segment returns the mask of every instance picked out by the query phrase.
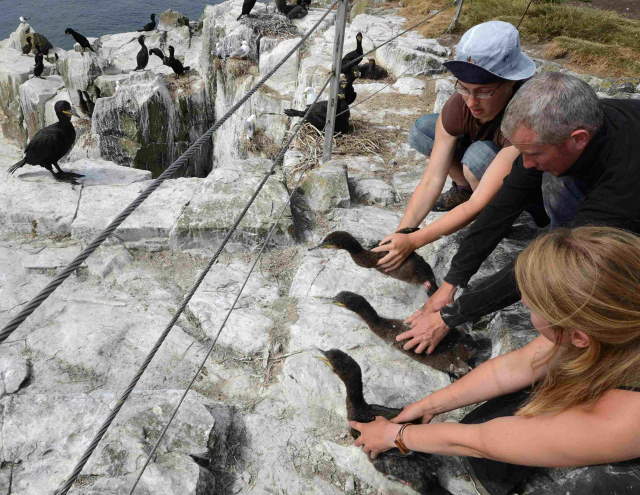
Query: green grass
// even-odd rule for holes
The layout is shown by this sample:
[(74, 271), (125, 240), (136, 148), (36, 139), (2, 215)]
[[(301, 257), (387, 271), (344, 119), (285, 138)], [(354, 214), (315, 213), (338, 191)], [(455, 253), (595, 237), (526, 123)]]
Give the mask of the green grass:
[[(562, 1), (534, 0), (520, 27), (521, 36), (524, 41), (530, 43), (551, 43), (546, 54), (561, 55), (578, 68), (589, 71), (595, 71), (611, 76), (640, 76), (640, 20), (628, 19), (615, 13), (586, 7), (569, 5)], [(465, 0), (456, 34), (460, 34), (474, 25), (493, 19), (502, 20), (517, 25), (529, 0)], [(402, 13), (409, 18), (408, 22), (415, 22), (418, 18), (426, 16), (429, 10), (452, 5), (451, 0), (406, 0), (406, 6)], [(427, 36), (437, 36), (443, 31), (454, 12), (454, 8), (450, 8), (435, 22), (427, 25), (420, 31)]]

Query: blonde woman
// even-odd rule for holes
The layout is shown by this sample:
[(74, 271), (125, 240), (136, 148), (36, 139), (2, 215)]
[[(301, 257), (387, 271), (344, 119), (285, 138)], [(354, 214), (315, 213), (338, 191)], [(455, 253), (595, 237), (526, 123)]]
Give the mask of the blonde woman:
[[(571, 479), (572, 486), (548, 493), (608, 493), (623, 494), (640, 493), (640, 462), (618, 464), (614, 469), (606, 464), (640, 458), (640, 382), (640, 238), (630, 233), (607, 227), (581, 227), (572, 230), (559, 228), (535, 240), (517, 259), (515, 273), (522, 300), (531, 312), (531, 322), (541, 335), (522, 348), (487, 361), (456, 382), (408, 406), (391, 422), (379, 417), (372, 423), (350, 423), (363, 434), (355, 442), (372, 456), (398, 445), (417, 451), (448, 455), (469, 456), (474, 473), (485, 485), (485, 493), (510, 493), (486, 485), (508, 483), (528, 470), (522, 466), (557, 467), (592, 466)], [(479, 424), (403, 424), (418, 419), (427, 423), (437, 414), (482, 401), (489, 401), (471, 413), (463, 422)], [(502, 466), (505, 480), (492, 480), (490, 474), (497, 464)], [(533, 392), (514, 393), (533, 386)]]

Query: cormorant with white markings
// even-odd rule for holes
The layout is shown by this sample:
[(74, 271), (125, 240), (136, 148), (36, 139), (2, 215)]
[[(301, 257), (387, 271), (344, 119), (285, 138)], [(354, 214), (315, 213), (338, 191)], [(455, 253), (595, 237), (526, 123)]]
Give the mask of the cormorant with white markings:
[(149, 53), (144, 41), (146, 37), (143, 35), (138, 36), (138, 41), (141, 46), (140, 50), (137, 54), (137, 62), (136, 71), (145, 69), (148, 63), (149, 59)]
[(93, 52), (96, 52), (91, 45), (86, 37), (71, 28), (65, 28), (65, 34), (71, 35), (78, 44), (82, 47), (83, 51), (87, 48)]
[(71, 116), (75, 114), (69, 102), (63, 100), (56, 102), (54, 107), (58, 122), (43, 128), (38, 131), (27, 145), (24, 158), (9, 168), (8, 173), (12, 174), (19, 168), (26, 164), (43, 166), (58, 180), (77, 184), (76, 179), (84, 175), (69, 172), (65, 172), (59, 167), (57, 162), (70, 151), (75, 141), (76, 133), (71, 121)]
[(144, 32), (153, 31), (156, 27), (155, 13), (154, 15), (153, 12), (150, 16), (151, 21), (145, 24), (142, 29), (139, 29), (138, 32)]

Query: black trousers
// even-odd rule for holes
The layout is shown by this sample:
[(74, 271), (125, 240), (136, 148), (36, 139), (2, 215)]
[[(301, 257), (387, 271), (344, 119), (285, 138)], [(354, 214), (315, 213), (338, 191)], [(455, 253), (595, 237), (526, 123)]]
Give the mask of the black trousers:
[[(640, 458), (624, 462), (563, 469), (536, 468), (468, 457), (467, 462), (476, 482), (477, 487), (482, 495), (557, 495), (640, 495)], [(525, 390), (490, 400), (470, 412), (461, 422), (468, 424), (475, 424), (485, 422), (495, 418), (514, 415), (517, 410), (527, 399), (531, 390)]]

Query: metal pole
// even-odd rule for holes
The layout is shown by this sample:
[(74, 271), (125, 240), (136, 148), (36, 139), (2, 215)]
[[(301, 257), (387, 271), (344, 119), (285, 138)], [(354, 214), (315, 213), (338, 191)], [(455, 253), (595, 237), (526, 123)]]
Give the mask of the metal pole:
[(337, 102), (337, 95), (340, 81), (341, 65), (347, 14), (348, 0), (340, 0), (338, 6), (337, 17), (335, 25), (333, 64), (332, 68), (333, 78), (331, 82), (330, 93), (327, 110), (326, 121), (324, 131), (325, 131), (322, 161), (326, 162), (331, 159), (332, 151), (332, 142), (335, 125)]

